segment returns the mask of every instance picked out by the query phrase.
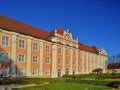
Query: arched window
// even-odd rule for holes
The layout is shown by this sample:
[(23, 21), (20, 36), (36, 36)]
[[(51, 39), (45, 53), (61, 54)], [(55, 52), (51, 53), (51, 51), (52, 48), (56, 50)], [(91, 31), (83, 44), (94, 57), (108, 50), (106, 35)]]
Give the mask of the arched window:
[(58, 77), (61, 77), (61, 69), (58, 69)]
[(70, 69), (66, 68), (65, 73), (67, 75), (69, 75), (69, 70)]
[(73, 70), (73, 75), (75, 75), (75, 70)]

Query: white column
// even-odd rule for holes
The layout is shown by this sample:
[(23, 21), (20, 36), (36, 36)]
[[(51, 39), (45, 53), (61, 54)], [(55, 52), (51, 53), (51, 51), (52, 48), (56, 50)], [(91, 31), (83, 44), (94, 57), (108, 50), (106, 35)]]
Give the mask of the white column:
[(43, 76), (43, 59), (44, 61), (43, 56), (43, 52), (44, 48), (43, 45), (44, 47), (43, 43), (44, 44), (41, 40), (40, 45), (40, 71), (39, 75), (42, 76)]
[(27, 69), (26, 73), (27, 71), (26, 75), (29, 76), (31, 75), (30, 68), (31, 70), (30, 66), (31, 68), (31, 47), (32, 49), (31, 44), (31, 39), (28, 39), (27, 42)]
[(78, 74), (78, 63), (79, 65), (78, 60), (78, 51), (77, 49), (76, 56), (76, 68), (75, 72), (76, 70), (75, 74)]
[(88, 61), (89, 59), (89, 55), (88, 57), (89, 53), (87, 51), (86, 54), (86, 63), (87, 71), (86, 69), (87, 73), (86, 71), (87, 75), (89, 73), (88, 68), (89, 70), (89, 65)]
[(85, 69), (84, 71), (85, 63), (84, 58), (84, 54), (85, 53), (81, 52), (82, 56), (82, 65), (83, 71), (82, 69), (82, 74), (85, 74)]
[(53, 44), (52, 47), (52, 76), (50, 77), (54, 78), (57, 77), (57, 72), (56, 67), (57, 69), (56, 65), (57, 55), (57, 48), (56, 44)]
[(73, 64), (72, 66), (73, 62), (73, 51), (74, 50), (70, 49), (70, 75), (74, 74), (72, 73), (73, 71), (73, 66), (72, 68)]
[(12, 35), (12, 60), (11, 71), (11, 75), (12, 77), (16, 77), (16, 35)]
[(62, 68), (62, 70), (63, 68), (62, 73), (65, 74), (65, 47), (63, 45), (63, 57)]

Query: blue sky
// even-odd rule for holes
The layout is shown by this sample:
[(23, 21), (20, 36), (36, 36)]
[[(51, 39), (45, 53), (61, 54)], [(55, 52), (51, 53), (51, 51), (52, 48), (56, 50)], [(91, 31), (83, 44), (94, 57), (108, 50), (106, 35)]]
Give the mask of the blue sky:
[(0, 14), (20, 21), (31, 25), (42, 29), (48, 31), (50, 31), (57, 27), (61, 27), (64, 30), (69, 29), (71, 33), (72, 33), (74, 38), (78, 37), (79, 38), (79, 42), (92, 46), (96, 45), (99, 49), (103, 48), (107, 51), (109, 55), (120, 53), (120, 38), (119, 40), (120, 34), (120, 0), (0, 0)]

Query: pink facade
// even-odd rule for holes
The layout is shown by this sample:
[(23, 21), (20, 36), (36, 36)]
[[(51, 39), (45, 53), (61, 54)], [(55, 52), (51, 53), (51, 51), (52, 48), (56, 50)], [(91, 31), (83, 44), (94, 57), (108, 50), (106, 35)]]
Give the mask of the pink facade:
[(94, 46), (90, 46), (83, 44), (78, 41), (78, 39), (73, 39), (72, 35), (68, 30), (66, 31), (61, 30), (63, 29), (57, 28), (50, 32), (47, 32), (42, 30), (14, 20), (3, 16), (0, 16), (0, 75), (4, 77), (10, 77), (8, 76), (15, 77), (20, 77), (24, 76), (31, 77), (48, 77), (52, 78), (56, 77), (60, 77), (65, 74), (70, 74), (68, 75), (77, 74), (86, 74), (91, 73), (93, 69), (100, 68), (102, 68), (104, 73), (106, 68), (105, 62), (107, 61), (107, 54), (104, 50), (100, 50), (96, 47)]

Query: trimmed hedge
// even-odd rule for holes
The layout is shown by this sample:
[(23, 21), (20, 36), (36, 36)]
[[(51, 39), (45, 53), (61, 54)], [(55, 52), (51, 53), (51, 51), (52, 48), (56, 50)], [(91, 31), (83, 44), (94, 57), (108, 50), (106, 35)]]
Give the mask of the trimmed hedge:
[(86, 84), (97, 85), (106, 86), (111, 83), (115, 81), (111, 81), (101, 80), (86, 80), (74, 79), (66, 79), (66, 82), (73, 83), (75, 83)]
[(113, 75), (111, 74), (98, 74), (100, 75), (92, 74), (83, 74), (79, 75), (63, 75), (63, 78), (74, 78), (85, 79), (98, 80), (112, 79), (120, 79), (120, 74)]
[(64, 82), (66, 80), (63, 78), (6, 78), (4, 79), (0, 79), (0, 85), (13, 84), (25, 85), (28, 84), (42, 84), (44, 82), (56, 83), (60, 82)]

